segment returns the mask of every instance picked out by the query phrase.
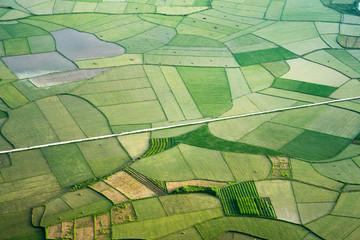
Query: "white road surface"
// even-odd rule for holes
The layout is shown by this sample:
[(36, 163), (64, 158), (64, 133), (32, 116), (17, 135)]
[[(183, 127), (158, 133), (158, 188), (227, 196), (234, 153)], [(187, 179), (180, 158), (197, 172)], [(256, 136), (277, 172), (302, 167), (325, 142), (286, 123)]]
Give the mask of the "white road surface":
[(303, 105), (283, 108), (270, 110), (266, 111), (258, 112), (243, 114), (219, 118), (204, 120), (172, 125), (162, 127), (150, 128), (118, 133), (100, 136), (64, 141), (57, 142), (40, 145), (26, 147), (0, 151), (0, 154), (18, 152), (35, 149), (38, 149), (53, 146), (63, 145), (67, 144), (74, 143), (89, 141), (114, 137), (140, 133), (167, 129), (186, 126), (202, 124), (207, 123), (232, 119), (252, 116), (272, 113), (285, 111), (316, 106), (329, 104), (334, 103), (360, 99), (360, 96), (355, 97), (333, 100)]

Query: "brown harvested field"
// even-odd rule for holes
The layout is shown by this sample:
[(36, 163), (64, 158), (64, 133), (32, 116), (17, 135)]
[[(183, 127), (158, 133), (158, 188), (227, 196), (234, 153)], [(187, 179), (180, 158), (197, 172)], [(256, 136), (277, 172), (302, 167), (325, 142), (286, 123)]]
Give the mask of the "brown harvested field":
[(110, 201), (112, 201), (115, 205), (128, 200), (128, 198), (115, 189), (113, 188), (112, 188), (102, 191), (102, 194), (107, 197)]
[(76, 224), (75, 239), (80, 240), (90, 240), (94, 239), (94, 217), (92, 216), (87, 216), (89, 217), (79, 218), (81, 219), (76, 219)]
[(69, 221), (67, 222), (59, 223), (59, 224), (52, 226), (46, 229), (46, 233), (47, 239), (52, 239), (69, 238), (73, 239), (74, 236), (73, 236), (72, 232), (74, 228), (74, 223), (73, 221)]
[(281, 169), (290, 169), (290, 167), (289, 163), (282, 163), (281, 165)]
[(73, 233), (74, 226), (74, 222), (72, 221), (66, 221), (68, 222), (63, 222), (62, 225), (62, 232), (61, 237), (66, 238), (71, 238), (73, 239), (74, 237), (72, 231)]
[(79, 218), (81, 219), (76, 219), (76, 229), (81, 228), (89, 227), (93, 227), (94, 225), (94, 217), (92, 216), (87, 216), (89, 217)]
[(277, 178), (285, 177), (286, 178), (291, 176), (290, 167), (289, 157), (279, 157), (269, 156), (269, 157), (273, 164), (272, 168), (272, 172), (271, 176)]
[(102, 181), (91, 186), (89, 187), (96, 191), (102, 194), (115, 204), (116, 204), (127, 201), (128, 199), (127, 197), (114, 188), (112, 187), (108, 184)]
[(285, 157), (276, 157), (280, 160), (279, 161), (283, 163), (284, 162), (288, 163), (289, 162), (289, 158)]
[(138, 181), (134, 178), (125, 172), (121, 171), (109, 177), (110, 178), (104, 181), (121, 192), (126, 196), (131, 199), (136, 199), (148, 197), (155, 196), (156, 194)]
[(131, 221), (135, 221), (136, 219), (136, 217), (134, 209), (131, 203), (127, 202), (129, 203), (120, 204), (119, 206), (114, 207), (111, 211), (111, 220), (113, 224), (119, 224)]
[(166, 184), (168, 192), (172, 192), (174, 190), (183, 186), (192, 185), (198, 186), (213, 187), (220, 187), (225, 186), (228, 184), (224, 182), (209, 181), (205, 180), (188, 180), (190, 181), (172, 182), (167, 182)]
[(47, 239), (57, 239), (61, 238), (61, 233), (62, 225), (61, 223), (53, 226), (48, 227), (46, 230), (46, 235)]
[(95, 237), (97, 240), (101, 240), (110, 239), (111, 237), (111, 229), (110, 231), (111, 225), (111, 219), (110, 212), (103, 215), (97, 216), (95, 222)]
[(98, 69), (80, 69), (63, 72), (57, 73), (48, 74), (30, 78), (30, 80), (35, 86), (40, 87), (46, 87), (61, 84), (90, 79), (110, 69), (110, 68), (102, 68)]
[(110, 188), (112, 186), (110, 186), (104, 182), (103, 181), (99, 182), (98, 182), (94, 184), (91, 186), (89, 187), (96, 191), (101, 192), (105, 190)]
[(280, 162), (281, 161), (277, 158), (279, 157), (273, 156), (269, 156), (269, 158), (273, 164), (276, 164)]
[(111, 239), (111, 231), (110, 229), (106, 229), (104, 230), (97, 230), (95, 236), (96, 236), (96, 240), (106, 240)]
[(84, 228), (76, 228), (75, 235), (75, 239), (78, 240), (93, 240), (94, 238), (94, 231), (93, 227), (86, 227)]
[(96, 216), (95, 226), (96, 230), (101, 229), (109, 229), (111, 226), (111, 219), (110, 212), (107, 213), (99, 216)]

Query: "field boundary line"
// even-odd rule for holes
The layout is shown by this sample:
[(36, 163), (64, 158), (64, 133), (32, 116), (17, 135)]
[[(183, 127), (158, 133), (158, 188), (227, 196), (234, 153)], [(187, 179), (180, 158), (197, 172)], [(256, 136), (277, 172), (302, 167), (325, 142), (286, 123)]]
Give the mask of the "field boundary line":
[(360, 99), (360, 95), (356, 97), (353, 97), (333, 100), (296, 106), (282, 108), (269, 110), (265, 111), (257, 112), (243, 114), (217, 118), (205, 120), (191, 122), (172, 125), (160, 127), (150, 128), (131, 131), (111, 134), (72, 140), (63, 141), (27, 147), (0, 151), (0, 154), (19, 152), (28, 150), (37, 149), (48, 147), (82, 142), (102, 139), (140, 133), (149, 132), (174, 128), (201, 124), (214, 122), (227, 120), (245, 117), (255, 116), (260, 115), (279, 112), (316, 106), (324, 105), (334, 103), (347, 101)]

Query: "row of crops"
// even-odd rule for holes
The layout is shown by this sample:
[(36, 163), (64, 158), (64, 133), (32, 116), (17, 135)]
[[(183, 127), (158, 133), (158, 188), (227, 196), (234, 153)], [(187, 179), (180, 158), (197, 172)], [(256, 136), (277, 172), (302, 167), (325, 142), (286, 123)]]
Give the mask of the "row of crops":
[(135, 178), (141, 182), (146, 186), (159, 195), (165, 195), (167, 192), (166, 182), (148, 177), (140, 173), (134, 169), (130, 167), (128, 167), (124, 170), (128, 173)]
[(273, 218), (277, 218), (273, 207), (270, 202), (266, 201), (262, 198), (260, 198), (256, 188), (255, 184), (252, 180), (251, 182), (245, 182), (229, 186), (220, 190), (220, 196), (223, 204), (224, 210), (226, 215), (242, 215), (259, 216)]
[(147, 152), (145, 152), (143, 156), (140, 158), (143, 158), (159, 153), (168, 149), (175, 145), (176, 145), (176, 143), (174, 139), (166, 138), (152, 138), (154, 139), (150, 139), (150, 146)]

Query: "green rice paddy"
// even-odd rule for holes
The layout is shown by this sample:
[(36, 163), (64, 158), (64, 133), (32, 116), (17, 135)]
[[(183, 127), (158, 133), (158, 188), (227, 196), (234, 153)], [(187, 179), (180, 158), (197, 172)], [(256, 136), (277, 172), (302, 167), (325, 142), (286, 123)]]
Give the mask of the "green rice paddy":
[[(0, 150), (6, 150), (149, 128), (159, 127), (359, 96), (360, 88), (360, 16), (358, 0), (166, 0), (126, 0), (122, 1), (94, 0), (2, 0), (0, 6)], [(196, 240), (221, 239), (360, 239), (359, 195), (360, 183), (360, 100), (344, 102), (163, 130), (146, 133), (52, 146), (18, 152), (0, 154), (0, 240), (78, 239), (192, 239)], [(138, 196), (131, 200), (125, 196)]]

